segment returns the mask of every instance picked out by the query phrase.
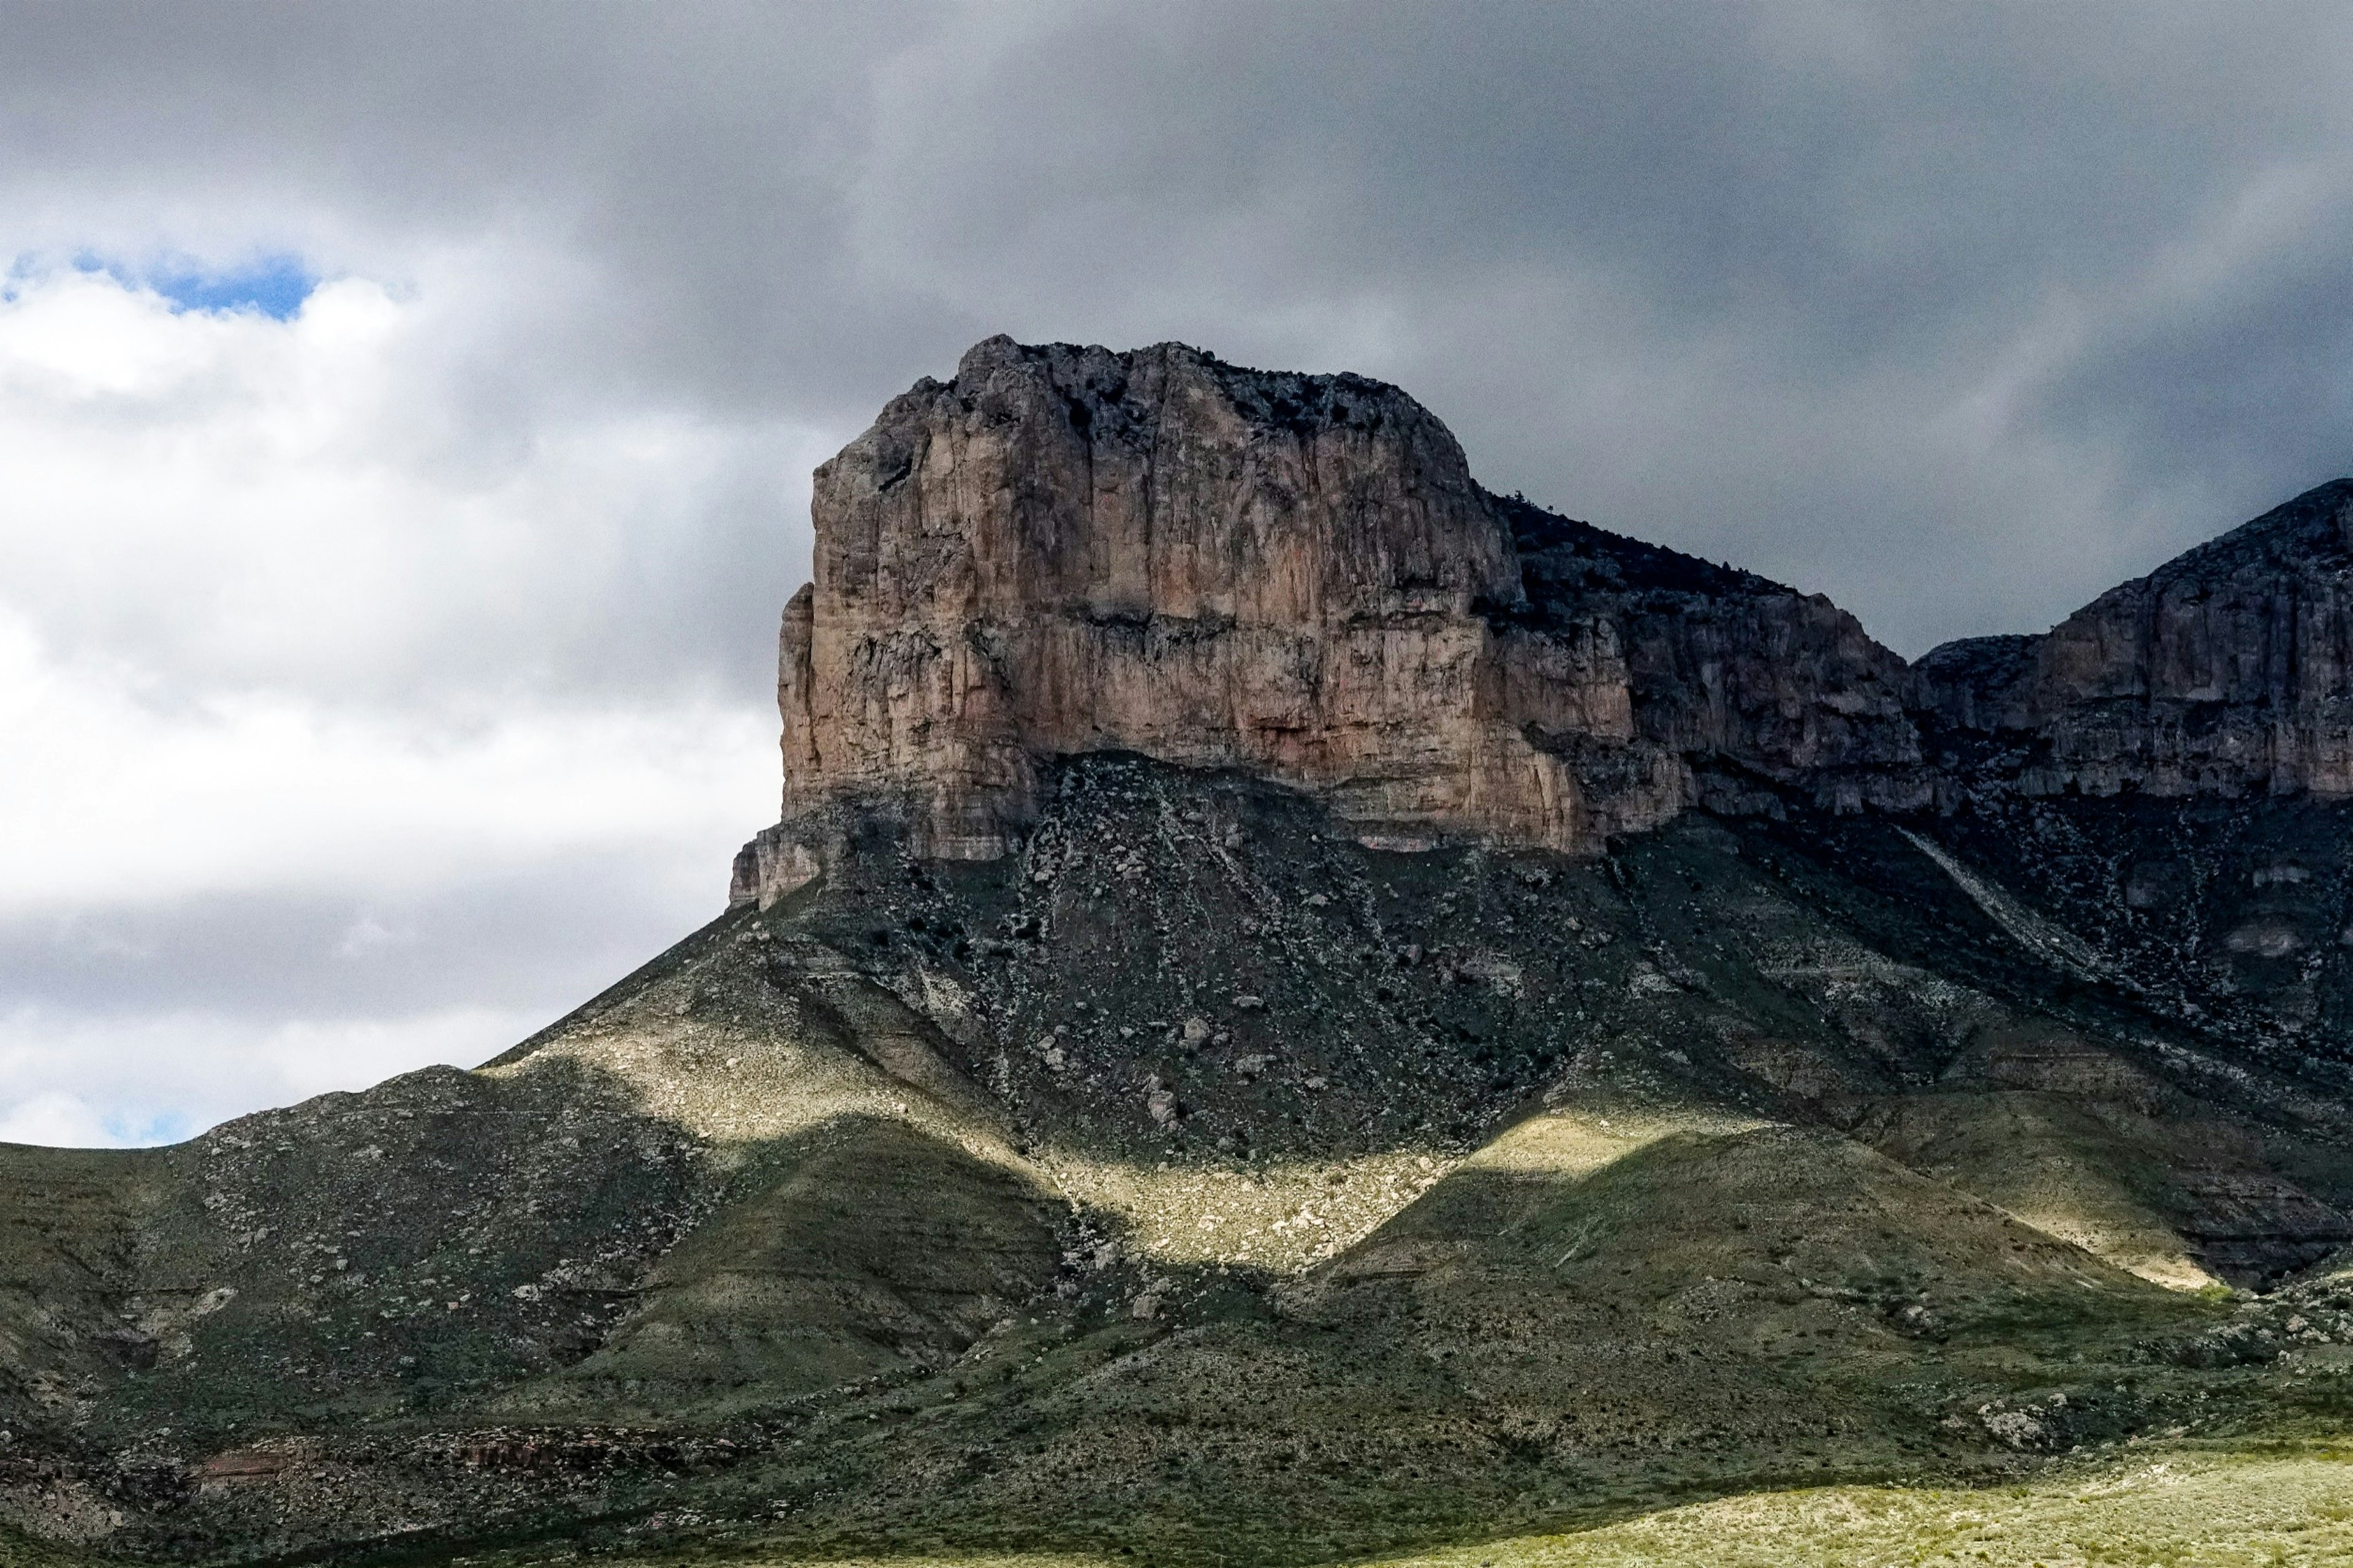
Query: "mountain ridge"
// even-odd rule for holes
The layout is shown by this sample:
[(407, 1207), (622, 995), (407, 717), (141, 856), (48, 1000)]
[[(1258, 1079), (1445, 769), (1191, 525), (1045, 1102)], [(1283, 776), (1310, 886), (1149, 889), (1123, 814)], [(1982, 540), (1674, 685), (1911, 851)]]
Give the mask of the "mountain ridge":
[(974, 347), (951, 383), (922, 382), (817, 475), (815, 580), (787, 607), (779, 647), (786, 786), (782, 823), (748, 847), (734, 896), (768, 900), (795, 886), (843, 841), (828, 806), (898, 816), (925, 854), (993, 858), (1034, 815), (1040, 758), (1123, 749), (1187, 766), (1235, 766), (1319, 792), (1373, 839), (1410, 844), (1450, 833), (1498, 843), (1590, 851), (1604, 837), (1667, 821), (1697, 795), (1691, 756), (1862, 801), (1925, 798), (1901, 710), (1902, 663), (1830, 603), (1489, 495), (1441, 425), (1398, 389), (1362, 378), (1307, 378), (1244, 371), (1176, 343), (1127, 353), (994, 339)]

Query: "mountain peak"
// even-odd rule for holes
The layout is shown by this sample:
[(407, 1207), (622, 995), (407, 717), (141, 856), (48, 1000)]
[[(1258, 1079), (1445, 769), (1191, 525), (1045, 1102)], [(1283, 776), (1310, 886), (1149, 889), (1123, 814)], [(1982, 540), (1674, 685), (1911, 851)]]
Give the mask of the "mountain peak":
[(2289, 570), (2321, 565), (2336, 569), (2353, 564), (2353, 478), (2339, 478), (2316, 486), (2249, 521), (2171, 559), (2141, 580), (2156, 584), (2216, 580), (2247, 572)]
[(1922, 706), (1958, 731), (2034, 737), (2031, 751), (2016, 752), (2015, 787), (2030, 795), (2143, 793), (2160, 796), (2308, 794), (2329, 799), (2353, 795), (2353, 613), (2345, 586), (2353, 566), (2353, 479), (2321, 485), (2102, 595), (2040, 637), (1976, 638), (1934, 650), (1914, 668)]
[[(1176, 342), (1126, 352), (991, 338), (966, 352), (952, 382), (920, 381), (815, 477), (815, 581), (786, 612), (781, 650), (785, 822), (746, 850), (734, 895), (769, 901), (807, 879), (849, 837), (842, 816), (894, 822), (919, 856), (993, 858), (1038, 816), (1040, 764), (1056, 758), (1122, 751), (1198, 769), (1233, 769), (1317, 795), (1371, 843), (1416, 847), (1447, 837), (1587, 853), (1609, 833), (1666, 821), (1695, 794), (1686, 754), (1731, 755), (1749, 773), (1794, 782), (1856, 764), (1903, 766), (1900, 663), (1827, 602), (1489, 495), (1444, 425), (1400, 389), (1361, 376), (1254, 371)], [(1763, 655), (1772, 646), (1807, 650), (1794, 684)]]

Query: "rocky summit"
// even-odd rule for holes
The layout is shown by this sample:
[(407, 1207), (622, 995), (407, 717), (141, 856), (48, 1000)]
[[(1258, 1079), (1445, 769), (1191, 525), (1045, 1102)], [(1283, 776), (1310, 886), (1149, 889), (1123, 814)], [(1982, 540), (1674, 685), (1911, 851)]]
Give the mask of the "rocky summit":
[(942, 859), (996, 859), (1039, 819), (1041, 781), (1056, 759), (1124, 751), (1192, 770), (1239, 770), (1313, 795), (1366, 844), (1419, 849), (1442, 837), (1590, 855), (1611, 834), (1659, 826), (1697, 797), (1701, 773), (1727, 771), (1878, 802), (1920, 789), (1899, 661), (1824, 600), (1622, 540), (1482, 490), (1445, 427), (1397, 388), (1362, 379), (1249, 372), (1176, 343), (1138, 352), (1024, 347), (999, 337), (971, 350), (950, 384), (922, 382), (815, 478), (816, 578), (786, 608), (780, 660), (786, 784), (783, 822), (748, 852), (737, 894), (769, 902), (814, 874), (828, 846), (879, 818), (902, 825), (913, 854)]
[[(0, 1561), (1004, 1559), (1287, 1564), (1420, 1553), (1466, 1562), (1915, 1561), (1954, 1510), (1905, 1500), (1972, 1486), (2047, 1535), (2062, 1491), (2119, 1531), (2287, 1543), (2264, 1561), (2332, 1561), (2353, 1497), (2333, 1458), (2353, 1394), (2353, 480), (2324, 486), (2106, 595), (2043, 636), (1970, 638), (1907, 665), (1827, 600), (1482, 490), (1444, 426), (1400, 390), (1358, 377), (1259, 373), (1175, 343), (1124, 353), (991, 339), (901, 397), (817, 476), (815, 578), (786, 607), (780, 647), (784, 810), (738, 857), (724, 913), (579, 1010), (471, 1073), (438, 1068), (226, 1124), (178, 1147), (118, 1152), (0, 1147)], [(1745, 1518), (1794, 1543), (1906, 1519), (1905, 1555), (1726, 1556)]]

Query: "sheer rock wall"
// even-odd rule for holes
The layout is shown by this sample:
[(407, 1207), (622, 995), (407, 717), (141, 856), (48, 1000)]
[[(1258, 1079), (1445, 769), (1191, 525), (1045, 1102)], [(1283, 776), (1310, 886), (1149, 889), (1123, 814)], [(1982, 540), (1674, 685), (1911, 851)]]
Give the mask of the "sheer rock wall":
[(2353, 480), (2322, 486), (2097, 599), (2042, 636), (1968, 639), (1936, 649), (1916, 666), (1917, 701), (1925, 722), (2004, 743), (1972, 769), (2031, 796), (2139, 793), (2162, 797), (2311, 795), (2334, 799), (2353, 794)]
[(1412, 848), (1450, 837), (1586, 853), (1609, 834), (1662, 824), (1704, 794), (1732, 801), (1755, 782), (1816, 788), (1841, 803), (1909, 800), (1924, 791), (1903, 707), (1904, 666), (1827, 601), (1586, 527), (1482, 490), (1445, 426), (1400, 390), (1363, 378), (1250, 372), (1176, 343), (1125, 353), (997, 339), (968, 352), (952, 383), (920, 382), (815, 477), (816, 579), (787, 607), (779, 652), (785, 784), (782, 820), (739, 858), (734, 897), (770, 900), (806, 880), (853, 836), (888, 820), (923, 857), (984, 859), (1002, 854), (1036, 816), (1041, 760), (1116, 750), (1202, 769), (1234, 768), (1314, 793), (1374, 843)]

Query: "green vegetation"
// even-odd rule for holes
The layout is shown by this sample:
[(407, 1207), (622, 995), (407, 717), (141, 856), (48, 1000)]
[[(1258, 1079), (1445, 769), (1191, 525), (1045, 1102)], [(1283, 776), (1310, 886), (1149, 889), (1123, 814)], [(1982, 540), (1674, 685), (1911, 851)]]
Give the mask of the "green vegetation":
[[(2151, 1568), (2289, 1568), (2353, 1563), (2353, 1443), (2134, 1445), (2097, 1460), (2071, 1464), (2024, 1481), (1972, 1488), (1923, 1484), (1843, 1485), (1759, 1491), (1654, 1511), (1571, 1532), (1484, 1538), (1403, 1556), (1355, 1560), (1368, 1568), (2084, 1568), (2110, 1564)], [(1130, 1568), (1165, 1556), (1142, 1538), (1124, 1551), (1032, 1552), (939, 1550), (916, 1555), (789, 1555), (755, 1542), (712, 1542), (677, 1552), (599, 1558), (617, 1568)], [(534, 1559), (500, 1559), (512, 1568)]]
[(1615, 1568), (1668, 1564), (1696, 1568), (1949, 1568), (1978, 1564), (2071, 1568), (2085, 1563), (2228, 1568), (2353, 1563), (2353, 1447), (2244, 1450), (2178, 1448), (2135, 1455), (2120, 1462), (2038, 1478), (2031, 1483), (1966, 1490), (1921, 1487), (1833, 1487), (1745, 1496), (1661, 1512), (1575, 1534), (1519, 1537), (1393, 1561), (1395, 1568)]
[(1902, 1525), (1940, 1490), (2026, 1510), (2099, 1461), (2170, 1443), (2208, 1468), (2271, 1461), (2249, 1445), (2353, 1433), (2353, 1277), (2327, 1266), (2353, 1193), (2353, 1124), (2304, 1089), (2205, 1060), (2070, 994), (1957, 979), (1914, 952), (1983, 916), (1896, 835), (1687, 822), (1596, 863), (1451, 848), (1412, 857), (1364, 848), (1278, 791), (1104, 760), (1073, 772), (1023, 859), (951, 868), (899, 863), (726, 917), (486, 1070), (435, 1069), (226, 1125), (183, 1147), (125, 1155), (0, 1151), (0, 1521), (110, 1561), (530, 1562), (704, 1552), (723, 1562), (1029, 1552), (1202, 1568), (1297, 1568), (1511, 1539), (1531, 1552), (1639, 1550), (1729, 1508)]
[(47, 1542), (31, 1539), (0, 1525), (0, 1568), (90, 1568), (96, 1560), (85, 1553)]

